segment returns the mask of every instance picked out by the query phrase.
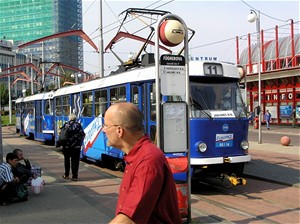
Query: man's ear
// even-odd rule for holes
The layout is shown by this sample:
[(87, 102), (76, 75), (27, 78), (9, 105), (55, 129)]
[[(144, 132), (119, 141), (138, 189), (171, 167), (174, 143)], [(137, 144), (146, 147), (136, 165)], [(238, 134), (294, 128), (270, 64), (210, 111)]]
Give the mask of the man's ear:
[(123, 136), (123, 132), (124, 132), (123, 128), (120, 126), (118, 126), (116, 130), (119, 138)]

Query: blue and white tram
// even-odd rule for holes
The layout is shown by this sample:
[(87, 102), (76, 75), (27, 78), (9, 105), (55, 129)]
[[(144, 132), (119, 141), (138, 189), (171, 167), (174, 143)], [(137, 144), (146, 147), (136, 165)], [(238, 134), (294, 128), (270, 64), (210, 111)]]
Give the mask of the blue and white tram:
[(16, 132), (21, 134), (27, 136), (32, 139), (45, 142), (52, 142), (54, 139), (54, 128), (53, 105), (53, 100), (54, 92), (49, 92), (47, 93), (42, 93), (21, 98), (16, 100)]
[[(190, 162), (193, 177), (219, 177), (242, 176), (244, 163), (250, 161), (250, 156), (248, 152), (248, 120), (239, 87), (240, 74), (236, 66), (226, 63), (192, 61), (189, 66), (190, 72)], [(104, 113), (109, 106), (117, 102), (128, 101), (135, 103), (144, 114), (144, 123), (145, 131), (154, 143), (156, 134), (155, 67), (145, 67), (131, 70), (77, 85), (62, 88), (56, 91), (54, 99), (55, 107), (56, 141), (58, 137), (58, 131), (71, 112), (76, 114), (83, 127), (86, 134), (82, 151), (82, 158), (94, 161), (113, 161), (113, 165), (117, 168), (122, 164), (123, 153), (119, 150), (106, 145), (106, 138), (101, 129)], [(171, 100), (185, 99), (185, 96), (163, 96), (162, 99)]]
[(61, 88), (56, 91), (54, 99), (55, 106), (56, 142), (58, 141), (58, 135), (60, 127), (66, 122), (70, 113), (75, 113), (83, 127), (86, 134), (82, 151), (82, 158), (94, 161), (109, 162), (113, 161), (113, 166), (120, 167), (122, 164), (123, 153), (119, 150), (106, 145), (106, 138), (101, 130), (104, 114), (108, 107), (114, 103), (128, 101), (135, 103), (144, 114), (145, 119), (144, 123), (146, 133), (152, 133), (153, 141), (155, 136), (155, 105), (153, 92), (154, 76), (154, 67), (148, 67), (148, 68), (133, 70), (127, 72), (109, 76), (103, 78), (80, 84)]
[(248, 120), (245, 106), (243, 102), (239, 86), (240, 75), (235, 66), (229, 64), (210, 62), (191, 62), (190, 63), (190, 87), (191, 105), (190, 109), (191, 113), (190, 118), (190, 163), (192, 170), (192, 178), (208, 176), (209, 177), (213, 176), (223, 178), (227, 178), (235, 184), (235, 181), (245, 181), (243, 180), (234, 178), (242, 175), (245, 162), (249, 162), (251, 158), (248, 152)]

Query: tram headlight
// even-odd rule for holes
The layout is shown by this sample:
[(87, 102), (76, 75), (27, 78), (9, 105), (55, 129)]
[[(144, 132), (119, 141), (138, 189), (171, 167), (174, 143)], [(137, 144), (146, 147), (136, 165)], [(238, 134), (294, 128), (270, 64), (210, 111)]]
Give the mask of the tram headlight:
[(198, 142), (196, 143), (197, 149), (201, 152), (205, 152), (207, 150), (207, 146), (206, 143), (202, 142)]
[(243, 140), (240, 145), (242, 149), (247, 150), (249, 149), (249, 145), (248, 141), (244, 140)]

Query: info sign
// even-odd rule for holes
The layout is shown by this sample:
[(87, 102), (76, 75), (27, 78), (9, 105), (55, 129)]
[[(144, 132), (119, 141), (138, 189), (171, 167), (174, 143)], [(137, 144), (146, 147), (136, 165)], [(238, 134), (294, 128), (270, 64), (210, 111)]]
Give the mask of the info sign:
[(186, 79), (185, 60), (184, 56), (178, 55), (162, 55), (160, 58), (160, 69), (161, 89), (161, 93), (164, 95), (184, 95), (186, 92), (185, 87), (186, 89)]

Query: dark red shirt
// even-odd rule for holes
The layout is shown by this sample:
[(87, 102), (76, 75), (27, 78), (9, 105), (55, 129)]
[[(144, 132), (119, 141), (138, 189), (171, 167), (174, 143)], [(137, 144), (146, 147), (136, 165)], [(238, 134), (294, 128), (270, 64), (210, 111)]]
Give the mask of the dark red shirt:
[(127, 164), (125, 169), (123, 179), (120, 188), (118, 201), (116, 211), (116, 215), (122, 213), (128, 216), (136, 223), (149, 223), (153, 224), (158, 223), (181, 223), (181, 219), (178, 206), (178, 202), (175, 184), (170, 168), (162, 151), (153, 144), (147, 136), (145, 136), (137, 142), (128, 155), (123, 158)]

